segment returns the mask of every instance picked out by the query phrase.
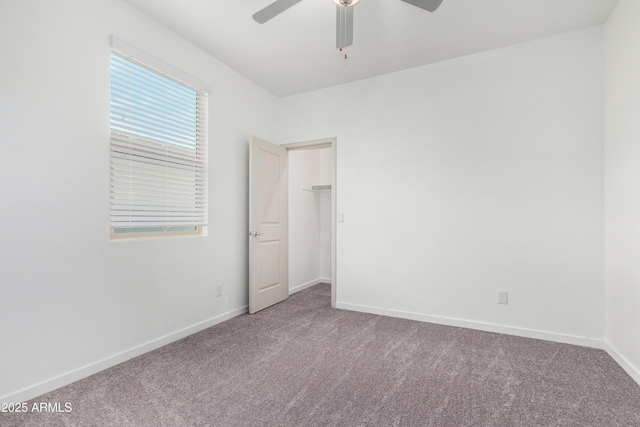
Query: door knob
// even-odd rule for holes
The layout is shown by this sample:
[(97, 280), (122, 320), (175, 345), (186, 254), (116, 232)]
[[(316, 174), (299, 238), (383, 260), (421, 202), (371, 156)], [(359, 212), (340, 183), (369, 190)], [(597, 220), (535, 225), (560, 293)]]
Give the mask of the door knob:
[(264, 233), (260, 233), (256, 231), (252, 231), (254, 232), (249, 232), (250, 236), (256, 237), (261, 235)]

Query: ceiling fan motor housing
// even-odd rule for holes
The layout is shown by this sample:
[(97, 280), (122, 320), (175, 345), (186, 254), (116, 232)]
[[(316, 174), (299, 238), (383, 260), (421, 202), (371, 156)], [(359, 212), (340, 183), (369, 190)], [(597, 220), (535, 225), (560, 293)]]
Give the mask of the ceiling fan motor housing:
[(360, 0), (333, 0), (337, 5), (347, 7), (351, 6), (357, 3)]

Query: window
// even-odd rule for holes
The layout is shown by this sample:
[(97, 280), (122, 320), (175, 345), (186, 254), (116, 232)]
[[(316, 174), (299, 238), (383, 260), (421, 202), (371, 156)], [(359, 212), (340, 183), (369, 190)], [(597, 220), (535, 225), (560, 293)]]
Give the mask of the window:
[(201, 234), (207, 220), (207, 93), (195, 79), (112, 36), (110, 112), (110, 217), (112, 238), (178, 234)]

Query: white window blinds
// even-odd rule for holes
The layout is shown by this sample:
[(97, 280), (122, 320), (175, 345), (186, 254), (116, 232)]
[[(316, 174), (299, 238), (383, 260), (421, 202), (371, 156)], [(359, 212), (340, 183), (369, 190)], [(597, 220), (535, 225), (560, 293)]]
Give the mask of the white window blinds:
[(111, 58), (110, 138), (111, 178), (111, 226), (113, 230), (160, 231), (207, 225), (207, 93), (182, 83), (135, 60), (116, 51), (112, 51)]

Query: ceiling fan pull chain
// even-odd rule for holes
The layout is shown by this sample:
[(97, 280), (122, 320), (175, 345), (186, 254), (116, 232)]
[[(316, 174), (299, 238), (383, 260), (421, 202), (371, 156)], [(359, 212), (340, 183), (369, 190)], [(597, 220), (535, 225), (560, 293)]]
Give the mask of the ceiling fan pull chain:
[[(341, 52), (343, 51), (343, 47), (341, 45), (339, 48), (340, 53)], [(347, 55), (348, 54), (344, 53), (344, 58), (345, 60), (348, 59)]]

